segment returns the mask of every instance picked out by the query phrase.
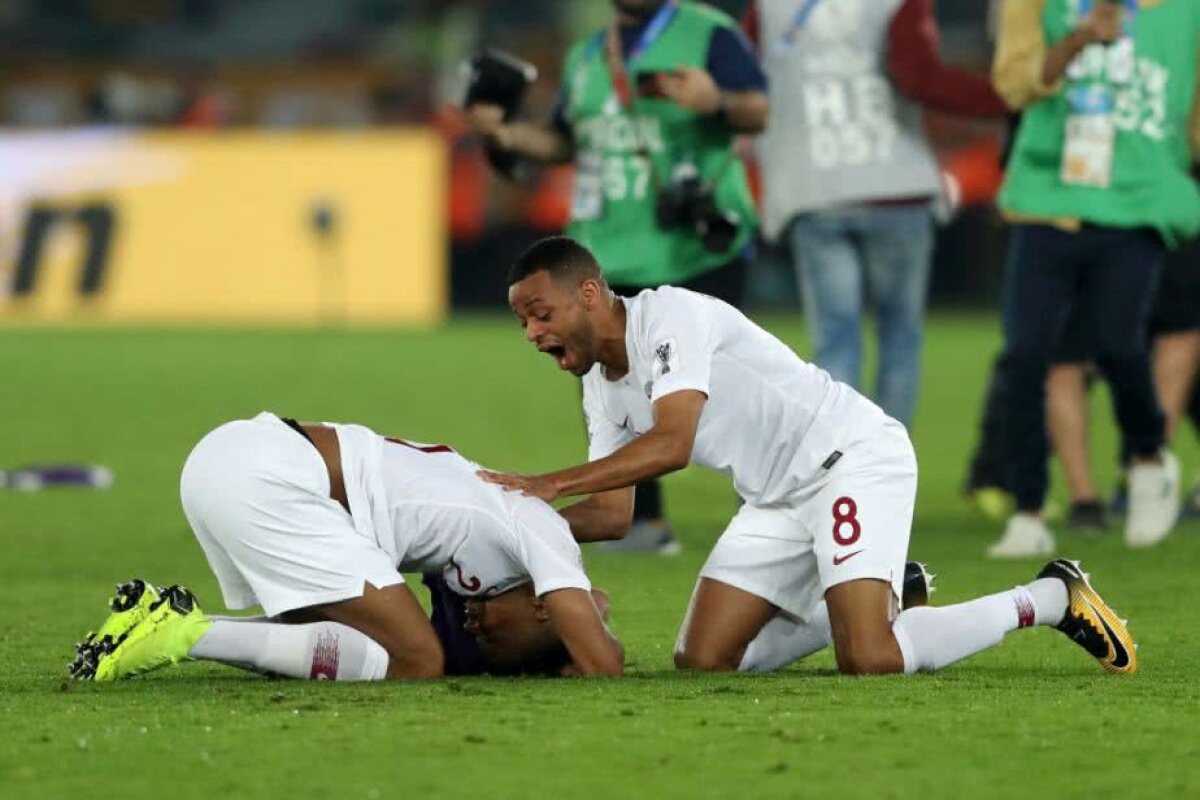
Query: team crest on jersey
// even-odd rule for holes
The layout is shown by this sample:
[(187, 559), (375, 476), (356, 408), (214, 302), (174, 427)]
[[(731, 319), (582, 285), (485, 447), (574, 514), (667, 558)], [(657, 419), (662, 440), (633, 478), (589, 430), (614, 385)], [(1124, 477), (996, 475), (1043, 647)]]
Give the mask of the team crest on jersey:
[(678, 369), (678, 355), (676, 341), (673, 337), (659, 344), (655, 349), (654, 377), (658, 378)]

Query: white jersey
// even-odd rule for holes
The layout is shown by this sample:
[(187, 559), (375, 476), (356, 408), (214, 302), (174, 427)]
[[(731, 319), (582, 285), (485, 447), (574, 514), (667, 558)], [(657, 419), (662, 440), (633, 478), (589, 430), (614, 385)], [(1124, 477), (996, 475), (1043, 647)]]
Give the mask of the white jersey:
[(355, 529), (359, 534), (374, 540), (403, 572), (441, 572), (452, 589), (465, 596), (491, 596), (531, 581), (538, 596), (563, 588), (591, 589), (578, 547), (565, 520), (543, 501), (502, 490), (499, 486), (484, 482), (474, 473), (481, 468), (444, 445), (430, 445), (385, 438), (362, 426), (329, 423), (338, 433), (345, 486)]
[(876, 433), (890, 419), (874, 404), (817, 367), (800, 359), (791, 349), (726, 303), (702, 294), (667, 286), (624, 299), (627, 315), (625, 340), (630, 372), (617, 381), (609, 381), (598, 363), (584, 378), (584, 409), (588, 424), (590, 461), (605, 457), (653, 426), (652, 403), (665, 396), (686, 389), (707, 394), (692, 453), (692, 461), (731, 476), (738, 494), (755, 506), (786, 502), (817, 481), (847, 447)]

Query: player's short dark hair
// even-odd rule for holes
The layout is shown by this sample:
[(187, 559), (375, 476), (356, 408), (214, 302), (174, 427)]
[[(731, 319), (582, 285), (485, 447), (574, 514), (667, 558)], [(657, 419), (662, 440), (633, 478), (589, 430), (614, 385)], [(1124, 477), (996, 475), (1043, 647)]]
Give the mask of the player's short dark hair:
[(537, 241), (524, 252), (511, 267), (508, 274), (508, 285), (512, 285), (540, 271), (547, 271), (555, 281), (577, 285), (588, 279), (604, 281), (599, 263), (589, 249), (572, 238), (565, 236), (552, 236)]

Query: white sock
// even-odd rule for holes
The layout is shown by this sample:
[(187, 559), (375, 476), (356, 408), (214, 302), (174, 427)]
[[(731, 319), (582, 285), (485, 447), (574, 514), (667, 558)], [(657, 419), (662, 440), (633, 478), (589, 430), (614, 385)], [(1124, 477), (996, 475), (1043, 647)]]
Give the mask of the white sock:
[(215, 661), (250, 670), (293, 678), (350, 681), (382, 680), (386, 675), (389, 659), (386, 650), (372, 639), (354, 628), (336, 622), (325, 622), (297, 625), (224, 618), (215, 620), (210, 628), (192, 648), (189, 654), (192, 658)]
[(1066, 614), (1068, 606), (1068, 594), (1066, 585), (1062, 580), (1055, 578), (1041, 578), (1033, 581), (1025, 586), (1032, 596), (1035, 608), (1035, 624), (1042, 625), (1056, 625), (1061, 622)]
[(902, 611), (893, 625), (893, 632), (902, 652), (906, 674), (922, 670), (936, 670), (999, 644), (1009, 631), (1037, 624), (1057, 624), (1066, 612), (1066, 588), (1059, 579), (1039, 579), (1030, 584), (956, 605), (941, 607), (919, 607)]
[(747, 648), (738, 669), (747, 672), (761, 672), (774, 671), (830, 645), (831, 641), (831, 630), (826, 602), (822, 601), (815, 608), (807, 624), (779, 613), (765, 625)]

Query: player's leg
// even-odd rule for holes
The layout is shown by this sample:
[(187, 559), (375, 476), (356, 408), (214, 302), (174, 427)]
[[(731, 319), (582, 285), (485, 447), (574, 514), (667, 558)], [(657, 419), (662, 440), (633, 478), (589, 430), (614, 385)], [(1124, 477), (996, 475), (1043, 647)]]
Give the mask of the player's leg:
[(711, 578), (701, 577), (695, 588), (675, 648), (674, 659), (677, 669), (713, 671), (730, 671), (738, 669), (748, 646), (775, 615), (778, 610), (771, 603), (755, 594)]
[(1032, 584), (965, 603), (942, 607), (920, 607), (897, 613), (896, 597), (891, 583), (882, 580), (858, 579), (831, 587), (826, 593), (834, 647), (839, 668), (844, 673), (857, 675), (899, 673), (938, 669), (998, 644), (1009, 631), (1035, 624), (1059, 624), (1067, 608), (1067, 588), (1061, 580), (1039, 579)]
[(777, 668), (828, 645), (828, 626), (823, 617), (819, 582), (811, 551), (811, 537), (791, 510), (780, 508), (763, 509), (745, 503), (730, 522), (703, 567), (677, 641), (675, 659), (680, 668), (714, 670), (764, 670)]
[[(830, 481), (815, 498), (809, 524), (818, 532), (813, 546), (828, 607), (834, 647), (840, 670), (851, 674), (906, 673), (940, 668), (998, 644), (1009, 631), (1037, 624), (1053, 625), (1074, 637), (1109, 669), (1135, 671), (1136, 659), (1128, 632), (1075, 568), (1063, 561), (1052, 562), (1029, 584), (952, 606), (910, 608), (896, 613), (903, 571), (916, 488), (915, 460), (908, 440), (885, 428), (862, 448), (852, 449), (842, 457), (847, 470)], [(832, 496), (832, 526), (821, 526), (821, 512)]]
[[(833, 642), (828, 603), (823, 600), (803, 619), (781, 610), (769, 621), (747, 647), (739, 667), (741, 671), (765, 672), (780, 669), (795, 661), (828, 647)], [(911, 608), (927, 605), (931, 594), (933, 577), (923, 563), (911, 561), (906, 563), (901, 608)]]
[(782, 611), (778, 613), (766, 623), (746, 648), (738, 667), (739, 671), (754, 672), (765, 672), (778, 670), (794, 662), (828, 647), (833, 642), (827, 603), (823, 601), (813, 609), (806, 621)]
[(287, 677), (355, 681), (389, 678), (427, 678), (442, 675), (443, 657), (440, 644), (416, 598), (404, 584), (397, 584), (378, 589), (367, 584), (361, 597), (282, 613), (277, 621), (228, 618), (214, 620), (211, 627), (190, 650), (188, 656)]
[[(997, 643), (1007, 631), (1026, 621), (1021, 609), (1034, 606), (1029, 590), (1016, 590), (958, 606), (909, 609), (897, 615), (917, 485), (916, 461), (908, 437), (894, 424), (889, 424), (866, 442), (847, 451), (824, 486), (808, 507), (806, 517), (814, 532), (813, 551), (825, 591), (834, 648), (840, 671), (850, 674), (895, 673), (937, 668)], [(1066, 605), (1066, 593), (1061, 584), (1052, 587), (1062, 596), (1059, 608), (1043, 601), (1046, 616), (1058, 622)]]

